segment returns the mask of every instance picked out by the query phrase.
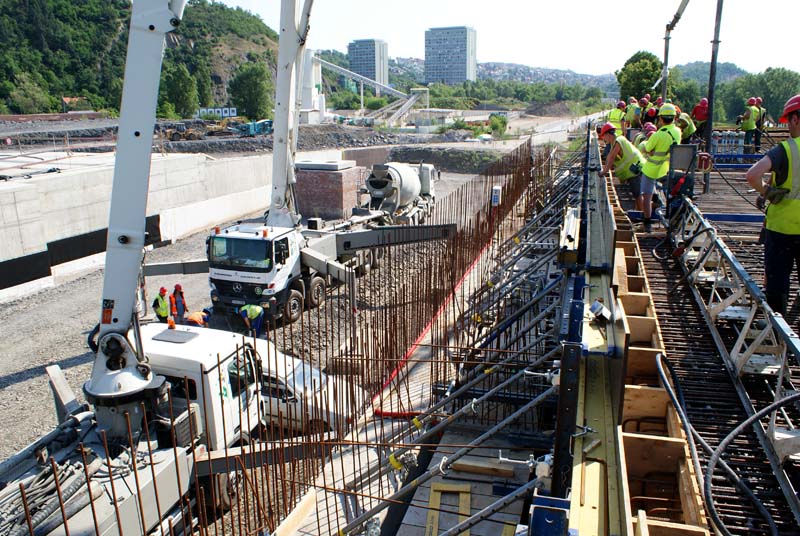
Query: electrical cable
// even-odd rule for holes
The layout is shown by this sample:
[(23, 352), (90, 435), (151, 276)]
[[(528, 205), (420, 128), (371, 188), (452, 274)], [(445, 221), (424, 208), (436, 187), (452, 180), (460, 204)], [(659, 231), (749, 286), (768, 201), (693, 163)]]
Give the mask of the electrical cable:
[[(659, 376), (672, 402), (686, 435), (695, 472), (700, 480), (700, 485), (704, 487), (704, 478), (695, 443), (692, 438), (696, 439), (707, 453), (712, 454), (714, 450), (692, 425), (686, 413), (686, 404), (682, 389), (673, 365), (664, 354), (660, 353), (655, 357)], [(749, 497), (756, 509), (768, 523), (772, 535), (779, 536), (778, 530), (773, 518), (766, 508), (746, 483), (724, 460), (720, 460), (720, 465), (739, 489)], [(725, 535), (730, 534), (723, 522), (717, 517), (712, 517), (716, 528)], [(667, 378), (664, 369), (664, 363), (670, 374), (671, 384)]]
[(708, 463), (704, 485), (704, 495), (709, 513), (715, 521), (719, 520), (719, 515), (713, 502), (713, 496), (711, 490), (711, 481), (715, 467), (720, 461), (722, 454), (733, 440), (743, 431), (752, 425), (764, 416), (777, 409), (800, 400), (800, 392), (798, 392), (775, 402), (763, 408), (740, 423), (719, 445), (712, 455)]
[(736, 187), (724, 176), (719, 168), (715, 164), (714, 169), (723, 181), (730, 186), (734, 193), (740, 197), (746, 202), (761, 212), (764, 212), (757, 205), (736, 189)]

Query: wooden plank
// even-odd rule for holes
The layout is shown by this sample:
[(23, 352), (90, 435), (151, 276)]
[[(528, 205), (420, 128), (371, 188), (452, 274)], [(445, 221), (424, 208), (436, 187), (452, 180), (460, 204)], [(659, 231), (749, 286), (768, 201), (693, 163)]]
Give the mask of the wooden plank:
[(684, 514), (683, 519), (685, 523), (693, 525), (704, 526), (706, 523), (705, 512), (699, 487), (689, 454), (687, 445), (684, 459), (680, 462), (678, 483), (682, 509)]
[(636, 525), (635, 534), (637, 536), (649, 536), (649, 531), (647, 523), (646, 512), (640, 509), (637, 513), (635, 527)]
[(646, 288), (645, 282), (645, 278), (641, 276), (628, 276), (628, 281), (627, 281), (629, 292), (644, 292)]
[(628, 276), (625, 261), (624, 250), (621, 248), (615, 248), (614, 265), (614, 278), (613, 285), (617, 287), (618, 296), (622, 296), (629, 293), (628, 282)]
[(684, 460), (684, 441), (680, 439), (623, 432), (627, 468), (629, 477), (643, 477), (651, 472), (675, 472), (677, 481), (680, 460)]
[(664, 427), (666, 432), (666, 421), (668, 404), (670, 403), (668, 394), (665, 389), (659, 387), (655, 387), (631, 385), (626, 385), (625, 389), (623, 411), (623, 421), (645, 418), (657, 418), (664, 419)]
[(654, 315), (652, 304), (652, 299), (650, 293), (638, 293), (630, 292), (625, 295), (620, 297), (627, 315), (646, 317), (653, 317)]
[(630, 315), (627, 315), (628, 322), (631, 332), (631, 337), (630, 339), (631, 345), (649, 347), (657, 347), (656, 332), (656, 322), (655, 318)]
[(495, 476), (505, 478), (512, 478), (514, 475), (514, 467), (510, 464), (506, 462), (501, 462), (496, 459), (483, 459), (469, 456), (465, 456), (451, 465), (453, 470), (469, 473)]
[(307, 517), (317, 505), (317, 492), (312, 488), (292, 510), (290, 514), (285, 518), (275, 530), (273, 534), (276, 536), (288, 536), (296, 534)]
[[(451, 484), (440, 482), (431, 483), (430, 492), (429, 509), (426, 522), (426, 535), (435, 536), (439, 534), (439, 526), (440, 516), (445, 518), (445, 526), (453, 526), (466, 520), (471, 513), (470, 500), (471, 484)], [(453, 505), (446, 503), (442, 504), (445, 494), (456, 494), (458, 497), (458, 521), (452, 520), (451, 509), (446, 507)], [(470, 536), (470, 531), (467, 530), (459, 534), (466, 536)]]
[[(650, 536), (709, 536), (708, 530), (700, 527), (651, 519), (647, 519), (647, 529)], [(638, 519), (635, 519), (633, 524), (638, 525)]]
[(662, 349), (641, 347), (631, 343), (628, 351), (627, 374), (628, 378), (632, 378), (638, 381), (645, 378), (652, 378), (652, 381), (648, 381), (648, 385), (658, 385), (657, 377), (656, 356), (664, 351)]

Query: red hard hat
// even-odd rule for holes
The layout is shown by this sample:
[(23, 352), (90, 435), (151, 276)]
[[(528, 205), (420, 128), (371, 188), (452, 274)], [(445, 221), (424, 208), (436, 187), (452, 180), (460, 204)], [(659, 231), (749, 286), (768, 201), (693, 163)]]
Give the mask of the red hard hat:
[(792, 97), (787, 101), (785, 105), (781, 116), (779, 120), (780, 123), (788, 123), (788, 114), (793, 112), (800, 111), (800, 94)]
[(763, 101), (761, 97), (756, 97), (756, 103), (757, 105), (762, 103)]
[(658, 110), (654, 107), (652, 108), (650, 108), (647, 112), (647, 116), (650, 117), (654, 118), (657, 116), (658, 112)]
[(652, 132), (656, 131), (656, 128), (654, 124), (650, 122), (646, 122), (643, 126), (643, 131), (644, 129), (645, 133)]
[(167, 288), (163, 287), (161, 287), (159, 291), (159, 293), (163, 295), (167, 293)]
[(177, 291), (182, 291), (182, 286), (180, 284), (176, 284), (174, 288)]
[(617, 104), (617, 108), (625, 108), (626, 104), (624, 101), (620, 100)]
[(651, 99), (651, 95), (648, 93), (649, 94), (645, 94), (644, 98), (645, 98), (649, 101)]
[(747, 102), (747, 105), (750, 106), (754, 105), (756, 104), (756, 100), (754, 97), (750, 97)]
[(649, 103), (649, 100), (646, 98), (644, 97), (639, 100), (639, 102), (640, 106), (644, 107), (645, 106)]
[(700, 105), (704, 105), (702, 106), (708, 105), (708, 99), (706, 98), (701, 98), (700, 101)]
[(664, 102), (662, 97), (660, 95), (656, 100), (656, 104), (660, 104), (659, 105)]
[(615, 131), (616, 127), (612, 123), (608, 122), (601, 127), (600, 133), (600, 137), (602, 137), (607, 133), (611, 131)]

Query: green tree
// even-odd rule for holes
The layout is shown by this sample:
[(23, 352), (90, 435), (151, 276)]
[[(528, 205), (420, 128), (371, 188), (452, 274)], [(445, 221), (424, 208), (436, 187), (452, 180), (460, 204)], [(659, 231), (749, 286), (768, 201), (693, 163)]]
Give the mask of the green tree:
[(166, 81), (166, 93), (167, 99), (174, 107), (175, 111), (180, 117), (184, 118), (193, 117), (199, 106), (199, 101), (196, 81), (184, 64), (179, 64), (167, 72)]
[(497, 114), (490, 114), (489, 126), (494, 136), (498, 137), (503, 135), (506, 131), (508, 123), (508, 120), (506, 116)]
[(213, 87), (210, 70), (207, 64), (200, 64), (195, 72), (195, 77), (197, 85), (197, 90), (199, 105), (203, 107), (207, 107), (213, 105)]
[(371, 110), (377, 110), (384, 107), (388, 104), (388, 99), (385, 97), (371, 97), (369, 98), (365, 98), (365, 108)]
[(229, 83), (229, 94), (234, 105), (246, 116), (251, 119), (271, 118), (271, 111), (273, 106), (272, 97), (272, 79), (265, 63), (259, 62), (248, 62), (241, 65)]
[(620, 97), (626, 100), (629, 95), (640, 97), (651, 91), (651, 88), (661, 75), (663, 64), (654, 54), (643, 51), (639, 51), (629, 58), (621, 69), (615, 73), (620, 89)]
[(18, 113), (27, 114), (49, 112), (53, 111), (55, 104), (55, 99), (43, 88), (39, 85), (29, 73), (23, 72), (16, 76), (16, 83), (14, 88), (10, 94), (9, 103), (11, 108)]

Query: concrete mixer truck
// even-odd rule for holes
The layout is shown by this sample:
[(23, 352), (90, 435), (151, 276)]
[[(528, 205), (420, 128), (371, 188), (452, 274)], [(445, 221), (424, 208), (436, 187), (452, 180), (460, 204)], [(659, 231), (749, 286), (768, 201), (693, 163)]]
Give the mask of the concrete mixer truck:
[[(354, 209), (350, 219), (326, 225), (318, 218), (309, 219), (308, 226), (299, 226), (300, 216), (293, 208), (285, 209), (273, 202), (265, 221), (241, 222), (222, 228), (216, 228), (208, 239), (207, 250), (211, 299), (215, 313), (235, 314), (245, 303), (262, 306), (269, 316), (292, 322), (299, 318), (304, 308), (317, 308), (325, 299), (327, 287), (335, 281), (344, 282), (378, 264), (386, 247), (415, 242), (445, 239), (455, 234), (455, 225), (422, 225), (432, 213), (435, 200), (433, 182), (435, 167), (429, 164), (392, 163), (373, 166), (361, 194), (369, 194), (369, 201)], [(297, 164), (298, 168), (323, 164), (310, 162)]]

